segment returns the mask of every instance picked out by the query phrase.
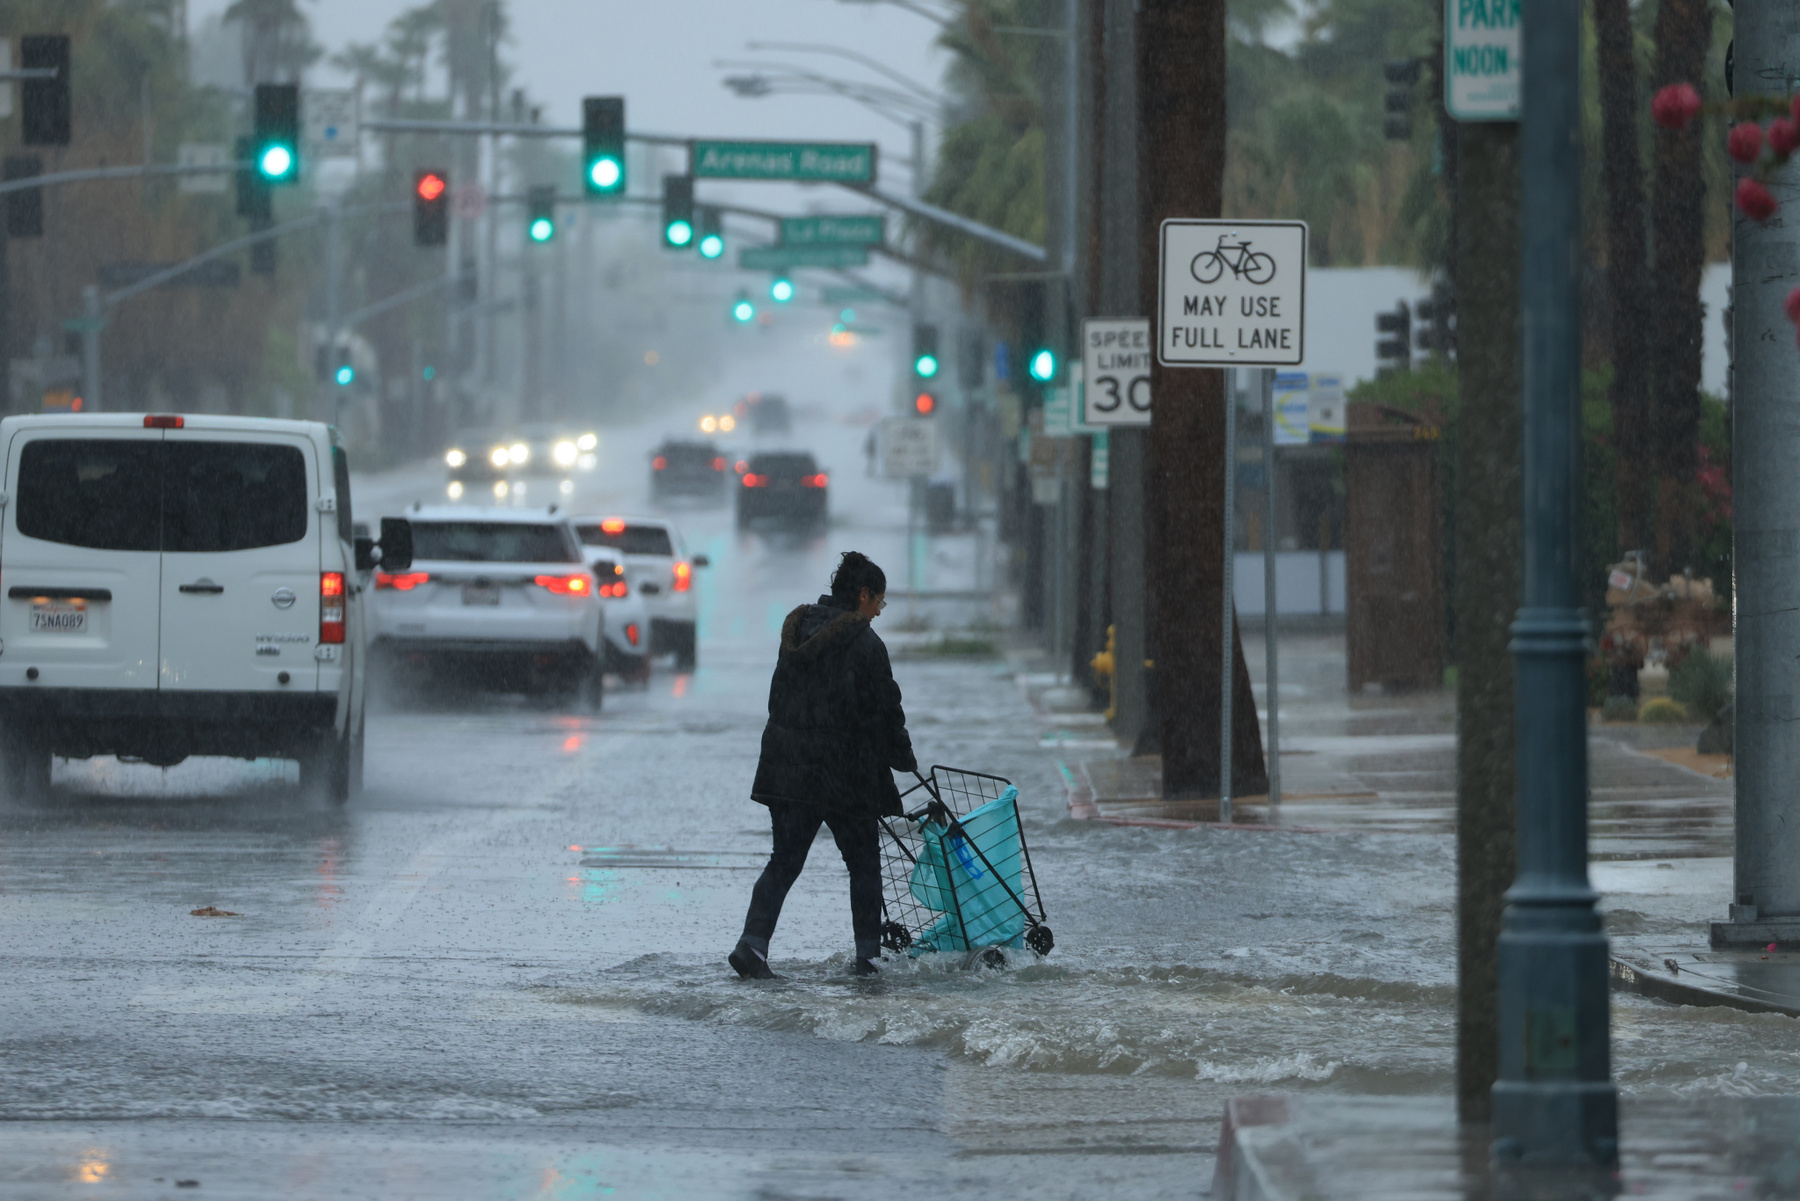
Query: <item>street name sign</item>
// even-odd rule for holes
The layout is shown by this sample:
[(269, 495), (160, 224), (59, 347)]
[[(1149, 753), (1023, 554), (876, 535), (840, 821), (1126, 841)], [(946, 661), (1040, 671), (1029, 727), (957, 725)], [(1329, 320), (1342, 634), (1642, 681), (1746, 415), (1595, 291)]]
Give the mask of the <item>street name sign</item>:
[(1171, 219), (1161, 223), (1157, 359), (1164, 367), (1294, 366), (1303, 360), (1307, 226), (1304, 222)]
[(752, 141), (713, 141), (697, 140), (690, 143), (690, 174), (696, 178), (871, 184), (876, 180), (876, 146), (872, 143), (795, 143)]
[(748, 270), (783, 270), (793, 268), (845, 268), (867, 266), (868, 252), (866, 246), (828, 245), (809, 246), (745, 247), (740, 252), (740, 268)]
[(823, 244), (846, 245), (879, 245), (885, 241), (885, 219), (881, 214), (844, 216), (815, 216), (782, 218), (780, 230), (780, 243), (785, 246), (807, 246)]
[(356, 93), (348, 89), (307, 89), (302, 104), (304, 139), (313, 155), (323, 157), (353, 157), (357, 155), (359, 126)]
[(1147, 425), (1151, 423), (1151, 324), (1148, 318), (1092, 318), (1082, 322), (1082, 367), (1085, 386), (1081, 393), (1081, 411), (1077, 418), (1079, 426)]
[(1444, 78), (1446, 110), (1458, 121), (1515, 121), (1519, 119), (1521, 87), (1521, 0), (1445, 0)]
[(883, 477), (890, 479), (904, 479), (931, 475), (935, 471), (937, 462), (936, 426), (931, 420), (905, 417), (889, 417), (882, 420), (879, 441)]

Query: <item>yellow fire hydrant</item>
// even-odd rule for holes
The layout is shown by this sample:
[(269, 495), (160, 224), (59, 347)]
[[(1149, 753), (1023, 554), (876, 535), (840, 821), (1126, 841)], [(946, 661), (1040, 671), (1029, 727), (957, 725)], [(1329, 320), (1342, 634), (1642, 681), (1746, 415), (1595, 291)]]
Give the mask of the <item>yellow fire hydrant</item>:
[(1091, 658), (1090, 667), (1097, 680), (1104, 679), (1109, 690), (1110, 704), (1104, 715), (1108, 723), (1115, 719), (1117, 702), (1114, 673), (1115, 627), (1109, 624), (1104, 649)]

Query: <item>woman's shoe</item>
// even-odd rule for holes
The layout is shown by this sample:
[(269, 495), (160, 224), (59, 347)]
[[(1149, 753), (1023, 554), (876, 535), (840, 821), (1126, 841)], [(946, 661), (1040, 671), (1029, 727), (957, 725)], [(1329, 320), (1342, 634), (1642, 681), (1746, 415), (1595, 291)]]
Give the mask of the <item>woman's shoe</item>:
[(744, 941), (740, 940), (728, 957), (728, 962), (742, 979), (780, 979), (768, 966), (766, 958)]

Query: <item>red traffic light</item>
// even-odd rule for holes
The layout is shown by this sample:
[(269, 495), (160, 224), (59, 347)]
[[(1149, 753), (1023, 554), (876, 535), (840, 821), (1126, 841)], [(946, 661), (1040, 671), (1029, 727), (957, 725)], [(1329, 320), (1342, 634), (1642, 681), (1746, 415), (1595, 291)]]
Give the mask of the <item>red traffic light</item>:
[(437, 200), (446, 190), (447, 185), (443, 176), (433, 172), (426, 172), (419, 176), (416, 183), (416, 192), (419, 197), (428, 202)]
[(930, 416), (936, 409), (936, 398), (931, 393), (921, 393), (915, 399), (914, 406), (917, 413), (922, 416)]

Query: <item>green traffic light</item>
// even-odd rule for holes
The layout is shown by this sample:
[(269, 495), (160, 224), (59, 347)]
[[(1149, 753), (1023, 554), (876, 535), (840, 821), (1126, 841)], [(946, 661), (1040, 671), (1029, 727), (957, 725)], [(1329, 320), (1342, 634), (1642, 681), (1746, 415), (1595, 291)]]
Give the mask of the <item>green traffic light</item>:
[(622, 178), (622, 167), (617, 159), (610, 157), (600, 157), (593, 161), (589, 169), (589, 177), (594, 187), (600, 190), (611, 190), (618, 186)]
[(335, 376), (336, 381), (339, 386), (347, 386), (354, 381), (354, 368), (347, 364), (338, 367)]
[(1050, 349), (1044, 348), (1036, 352), (1030, 360), (1029, 369), (1032, 378), (1040, 382), (1047, 382), (1055, 376), (1057, 367), (1056, 357)]
[(294, 164), (294, 156), (291, 148), (278, 143), (266, 146), (259, 155), (257, 160), (260, 173), (267, 179), (276, 180), (283, 179), (292, 171)]
[(724, 243), (722, 237), (716, 234), (709, 234), (701, 239), (698, 249), (702, 257), (708, 259), (717, 259), (724, 253)]
[(778, 303), (786, 303), (793, 298), (795, 291), (793, 283), (784, 277), (777, 277), (770, 285), (770, 297)]
[(689, 221), (678, 219), (669, 223), (665, 230), (665, 240), (669, 245), (677, 247), (685, 247), (693, 241), (693, 227)]
[(929, 379), (935, 376), (939, 369), (939, 362), (935, 356), (928, 353), (919, 355), (915, 361), (915, 372), (920, 378)]
[(739, 299), (733, 307), (732, 314), (735, 320), (741, 323), (746, 323), (752, 320), (755, 314), (754, 306), (748, 299)]
[(555, 233), (553, 221), (546, 217), (538, 217), (531, 222), (528, 228), (528, 234), (532, 241), (542, 243), (549, 241)]

